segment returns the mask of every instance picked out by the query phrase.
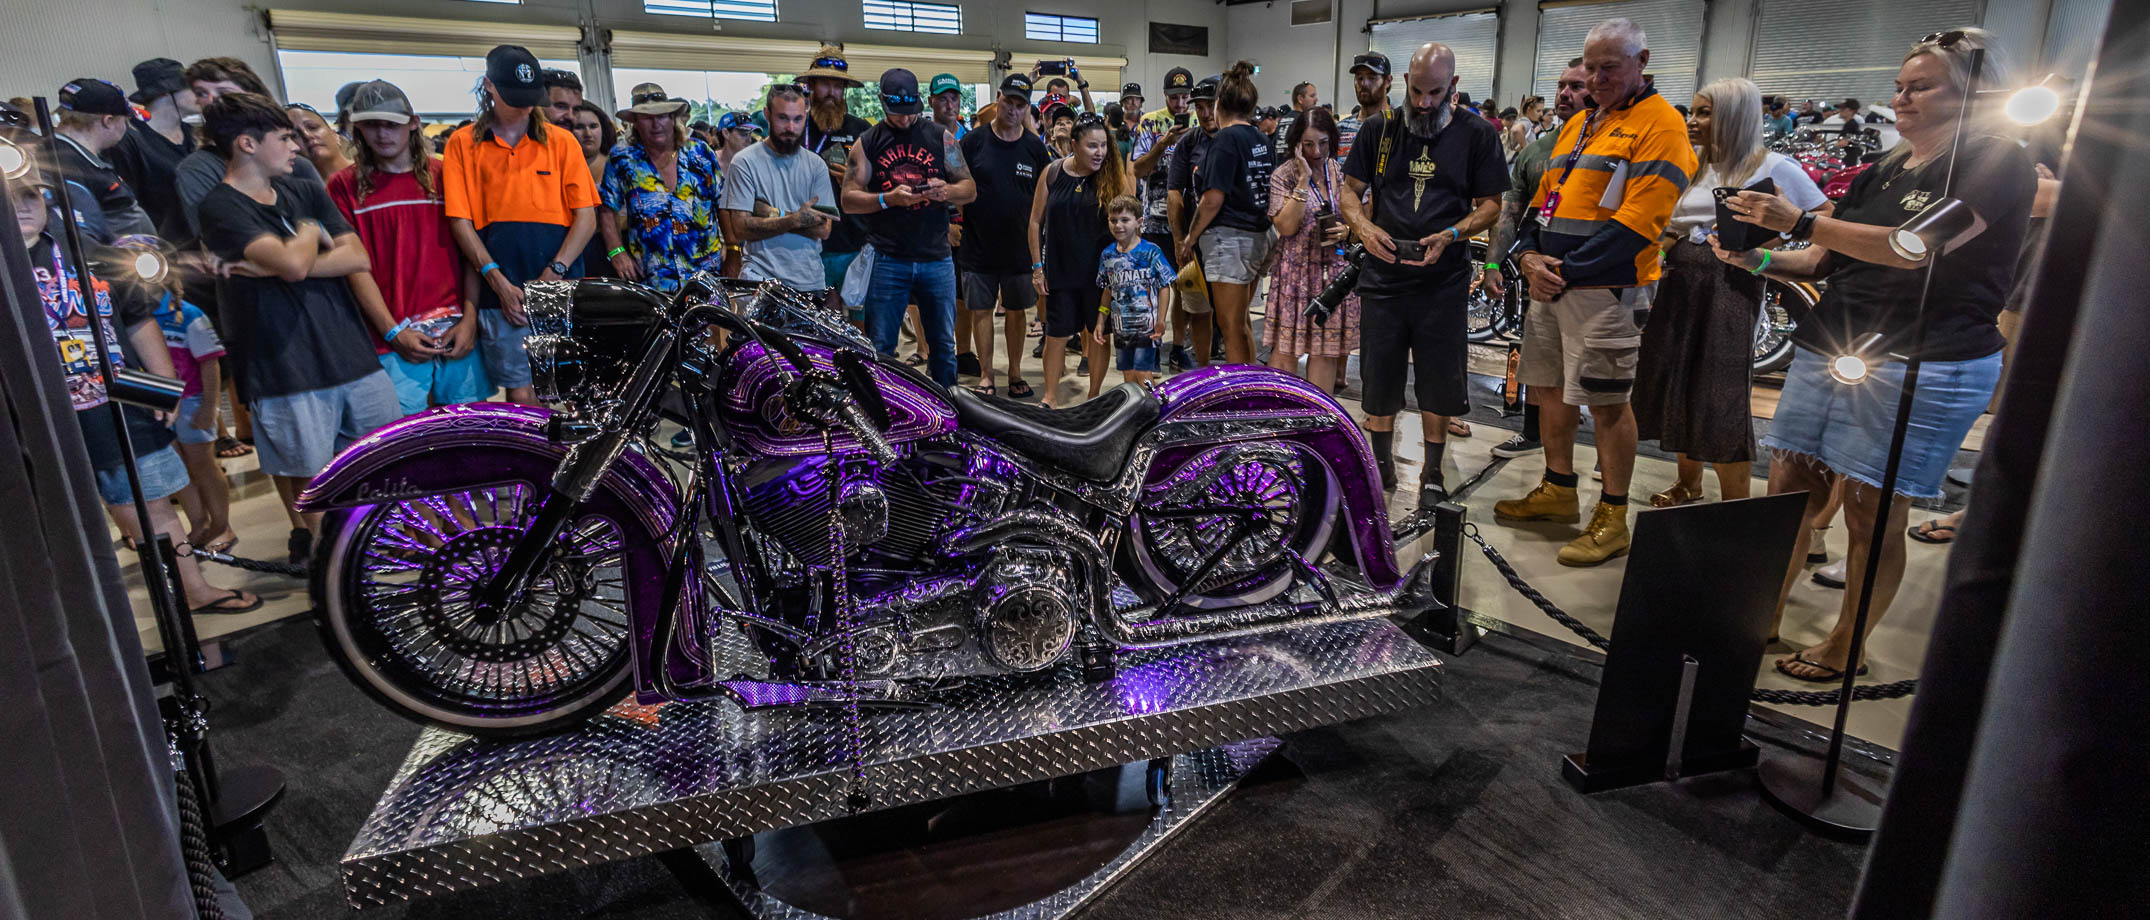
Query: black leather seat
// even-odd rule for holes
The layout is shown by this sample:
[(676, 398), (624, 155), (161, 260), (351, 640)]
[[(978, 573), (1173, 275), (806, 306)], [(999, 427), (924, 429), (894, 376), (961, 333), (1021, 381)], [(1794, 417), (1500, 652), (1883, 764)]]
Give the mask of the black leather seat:
[(1161, 411), (1160, 403), (1138, 383), (1124, 383), (1094, 399), (1072, 408), (1059, 410), (999, 397), (988, 397), (961, 386), (949, 392), (962, 427), (992, 437), (1030, 459), (1091, 481), (1110, 481), (1118, 477), (1137, 439), (1155, 422)]

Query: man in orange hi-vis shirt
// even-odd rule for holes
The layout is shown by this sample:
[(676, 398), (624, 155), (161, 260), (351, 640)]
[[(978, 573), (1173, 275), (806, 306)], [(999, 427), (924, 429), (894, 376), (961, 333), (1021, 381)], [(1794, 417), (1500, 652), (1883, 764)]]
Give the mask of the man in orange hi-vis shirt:
[(1519, 232), (1517, 249), (1530, 292), (1519, 378), (1540, 410), (1546, 463), (1545, 479), (1525, 497), (1496, 503), (1496, 517), (1508, 520), (1580, 521), (1573, 446), (1582, 406), (1591, 410), (1603, 474), (1601, 497), (1583, 533), (1558, 552), (1561, 564), (1588, 567), (1628, 552), (1627, 493), (1636, 454), (1636, 422), (1628, 407), (1641, 335), (1661, 266), (1657, 242), (1698, 164), (1681, 117), (1643, 74), (1649, 58), (1644, 30), (1625, 18), (1603, 21), (1589, 33), (1582, 58), (1592, 107), (1565, 123), (1531, 204), (1537, 213)]
[(587, 163), (571, 133), (550, 124), (544, 116), (547, 92), (536, 58), (521, 46), (501, 45), (489, 52), (480, 111), (474, 123), (451, 134), (442, 158), (444, 209), (457, 245), (479, 274), (480, 348), (488, 378), (506, 389), (511, 402), (537, 404), (524, 343), (529, 320), (523, 308), (522, 284), (582, 277), (582, 253), (596, 226), (597, 191)]

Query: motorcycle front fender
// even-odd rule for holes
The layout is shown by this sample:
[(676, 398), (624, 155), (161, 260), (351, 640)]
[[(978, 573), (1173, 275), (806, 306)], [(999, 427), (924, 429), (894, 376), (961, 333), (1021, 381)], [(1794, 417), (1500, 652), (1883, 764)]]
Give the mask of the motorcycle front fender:
[[(545, 436), (544, 426), (551, 413), (541, 408), (489, 402), (433, 408), (381, 428), (348, 446), (300, 493), (295, 506), (301, 511), (330, 512), (508, 482), (524, 482), (543, 493), (566, 451)], [(653, 662), (664, 589), (672, 563), (662, 543), (681, 510), (672, 483), (650, 459), (630, 450), (621, 455), (583, 506), (615, 521), (622, 529), (627, 548), (629, 617), (635, 633), (634, 663), (638, 696), (651, 703), (656, 699)], [(676, 649), (669, 656), (675, 681), (693, 680), (693, 667)]]

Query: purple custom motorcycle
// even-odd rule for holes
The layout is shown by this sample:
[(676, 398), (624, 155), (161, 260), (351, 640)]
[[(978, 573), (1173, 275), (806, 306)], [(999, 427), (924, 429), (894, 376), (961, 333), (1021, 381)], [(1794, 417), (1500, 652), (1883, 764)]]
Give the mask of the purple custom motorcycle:
[[(300, 496), (301, 509), (327, 512), (312, 571), (317, 617), (332, 655), (362, 689), (410, 717), (465, 732), (512, 736), (565, 728), (633, 693), (645, 703), (729, 694), (750, 706), (790, 701), (914, 704), (962, 678), (1048, 671), (1081, 654), (1091, 674), (1108, 673), (1112, 653), (1373, 615), (1427, 601), (1415, 586), (1431, 557), (1401, 573), (1369, 447), (1348, 415), (1322, 390), (1270, 369), (1232, 365), (1183, 374), (1151, 390), (1128, 383), (1074, 409), (1056, 410), (939, 387), (785, 289), (703, 277), (672, 297), (630, 284), (592, 280), (529, 285), (529, 352), (539, 392), (563, 412), (492, 403), (437, 408), (373, 432), (340, 455)], [(719, 673), (725, 643), (757, 650), (766, 674)], [(695, 448), (674, 453), (652, 439), (662, 419), (685, 426)]]

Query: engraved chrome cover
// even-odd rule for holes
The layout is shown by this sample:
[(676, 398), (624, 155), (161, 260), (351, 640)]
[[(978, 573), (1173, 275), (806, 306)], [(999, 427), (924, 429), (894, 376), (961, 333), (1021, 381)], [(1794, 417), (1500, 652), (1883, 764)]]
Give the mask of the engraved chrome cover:
[[(350, 903), (362, 907), (472, 888), (842, 816), (848, 775), (840, 715), (804, 707), (747, 713), (729, 702), (705, 701), (646, 707), (623, 704), (567, 734), (487, 744), (440, 729), (426, 729), (345, 854), (341, 872)], [(1420, 705), (1438, 698), (1440, 662), (1385, 619), (1370, 619), (1124, 654), (1113, 680), (1086, 684), (1072, 663), (1027, 679), (985, 677), (939, 694), (943, 708), (878, 713), (865, 721), (864, 754), (871, 808), (886, 808), (1145, 760), (1263, 735), (1301, 730)]]

